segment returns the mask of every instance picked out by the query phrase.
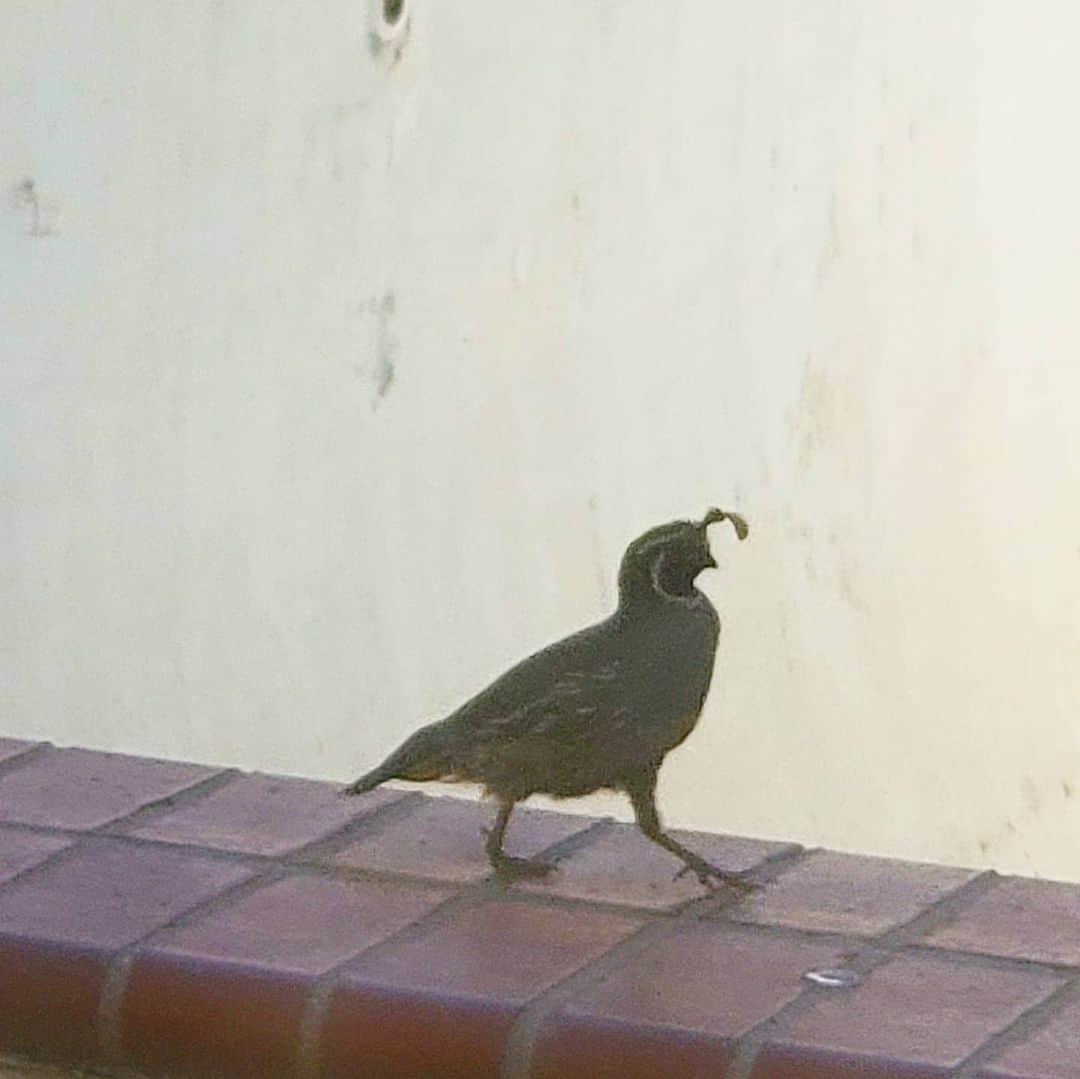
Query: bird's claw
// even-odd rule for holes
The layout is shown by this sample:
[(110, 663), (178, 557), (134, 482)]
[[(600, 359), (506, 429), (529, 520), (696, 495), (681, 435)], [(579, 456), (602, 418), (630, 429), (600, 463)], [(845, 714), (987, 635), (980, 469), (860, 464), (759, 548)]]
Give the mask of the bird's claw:
[(522, 879), (544, 877), (556, 868), (556, 863), (535, 859), (505, 856), (494, 865), (495, 875), (497, 879), (504, 883), (508, 883)]
[(691, 871), (696, 875), (700, 883), (707, 888), (714, 889), (718, 886), (723, 886), (743, 896), (759, 888), (759, 884), (749, 878), (745, 874), (725, 871), (704, 862), (699, 864), (686, 862), (675, 875), (674, 880), (678, 880)]

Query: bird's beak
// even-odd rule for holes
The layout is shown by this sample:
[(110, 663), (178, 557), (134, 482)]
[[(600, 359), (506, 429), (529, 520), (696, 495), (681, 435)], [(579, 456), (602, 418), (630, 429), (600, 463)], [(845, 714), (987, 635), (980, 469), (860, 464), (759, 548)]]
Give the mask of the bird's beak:
[(717, 568), (717, 563), (711, 553), (707, 556), (707, 560), (704, 567), (713, 569)]

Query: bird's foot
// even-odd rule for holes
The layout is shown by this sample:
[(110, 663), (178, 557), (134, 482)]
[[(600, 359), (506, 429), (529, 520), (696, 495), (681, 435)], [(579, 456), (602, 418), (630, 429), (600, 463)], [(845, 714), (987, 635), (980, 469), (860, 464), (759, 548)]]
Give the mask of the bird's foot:
[(729, 889), (742, 897), (758, 889), (760, 885), (743, 873), (722, 870), (700, 858), (696, 857), (686, 860), (683, 866), (672, 879), (677, 880), (689, 872), (693, 872), (701, 884), (713, 889), (718, 885)]
[(556, 863), (542, 860), (516, 857), (505, 855), (493, 862), (496, 878), (505, 883), (523, 879), (544, 877), (556, 868)]

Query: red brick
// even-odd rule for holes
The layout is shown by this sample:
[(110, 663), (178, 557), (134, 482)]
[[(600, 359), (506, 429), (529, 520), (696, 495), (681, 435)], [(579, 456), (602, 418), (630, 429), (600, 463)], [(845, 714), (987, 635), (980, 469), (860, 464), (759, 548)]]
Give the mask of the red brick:
[(252, 1079), (297, 1074), (302, 1014), (312, 986), (310, 977), (224, 963), (197, 962), (177, 957), (165, 961), (141, 963), (132, 970), (126, 989), (123, 1016), (123, 1048), (120, 1061), (150, 1075)]
[(357, 798), (343, 798), (337, 785), (297, 778), (260, 775), (241, 776), (212, 793), (166, 814), (124, 829), (130, 835), (181, 844), (191, 844), (270, 856), (283, 855), (335, 833), (359, 816), (404, 797), (403, 791), (378, 790)]
[(99, 841), (90, 848), (79, 851), (22, 880), (16, 881), (0, 892), (0, 938), (38, 939), (83, 946), (102, 952), (123, 947), (186, 910), (249, 876), (251, 871), (240, 865), (183, 851)]
[[(429, 799), (404, 818), (391, 823), (345, 848), (334, 859), (335, 863), (351, 867), (396, 872), (456, 882), (479, 880), (492, 872), (484, 851), (484, 829), (490, 826), (495, 812), (491, 806), (451, 798)], [(587, 818), (518, 808), (511, 819), (506, 846), (509, 853), (531, 855), (589, 826), (592, 822)]]
[(212, 896), (244, 876), (242, 868), (200, 858), (151, 849), (135, 851), (102, 844), (95, 849), (74, 853), (22, 880), (15, 881), (0, 893), (0, 1049), (35, 1056), (69, 1058), (94, 1056), (97, 1044), (94, 1024), (105, 974), (115, 951), (185, 909)]
[(1080, 965), (1080, 885), (1015, 878), (1003, 881), (926, 938), (926, 943), (947, 948), (1061, 964)]
[(634, 920), (601, 911), (574, 912), (512, 901), (499, 901), (468, 909), (412, 938), (380, 949), (346, 968), (330, 1002), (322, 1042), (323, 1076), (356, 1076), (362, 1060), (364, 1077), (475, 1079), (499, 1075), (499, 1063), (514, 1016), (528, 1000), (599, 956), (639, 926)]
[(308, 875), (279, 880), (186, 926), (162, 931), (143, 947), (133, 963), (121, 1011), (124, 1062), (158, 1073), (263, 1077), (288, 1074), (295, 1065), (304, 1006), (317, 976), (426, 914), (451, 893), (431, 886), (361, 881), (347, 883)]
[(34, 1059), (61, 1062), (89, 1061), (98, 1055), (96, 1024), (101, 992), (107, 971), (108, 957), (90, 949), (70, 944), (35, 940), (19, 940), (0, 933), (0, 1053), (23, 1054)]
[(180, 927), (163, 929), (146, 943), (147, 953), (188, 957), (194, 960), (217, 960), (315, 976), (391, 935), (427, 913), (452, 895), (452, 890), (429, 884), (363, 880), (343, 881), (307, 874), (278, 880)]
[[(620, 824), (559, 862), (558, 869), (547, 877), (522, 883), (519, 887), (532, 892), (656, 909), (665, 909), (709, 893), (691, 872), (674, 879), (683, 865), (678, 859), (649, 840), (633, 826)], [(750, 869), (768, 857), (791, 846), (744, 838), (678, 831), (671, 833), (681, 842), (720, 868), (736, 872)]]
[(1000, 1030), (1064, 983), (1054, 972), (1032, 969), (995, 969), (983, 964), (926, 956), (903, 955), (875, 970), (857, 988), (833, 990), (769, 1041), (752, 1072), (752, 1079), (822, 1079), (826, 1076), (892, 1077), (897, 1076), (943, 1076)]
[(49, 751), (15, 770), (0, 776), (0, 821), (73, 829), (90, 829), (126, 815), (149, 803), (172, 795), (214, 774), (217, 770), (196, 765), (75, 749)]
[(1080, 1002), (1074, 1001), (1026, 1039), (1008, 1050), (979, 1074), (979, 1079), (1080, 1079)]
[(19, 874), (43, 862), (57, 852), (70, 846), (72, 841), (56, 836), (49, 836), (7, 827), (0, 826), (0, 883), (10, 880)]
[(721, 1075), (729, 1063), (736, 1040), (800, 994), (807, 984), (801, 978), (806, 971), (840, 962), (834, 946), (769, 935), (757, 931), (695, 923), (652, 945), (550, 1018), (537, 1035), (531, 1074), (535, 1079), (650, 1079), (662, 1075)]
[(0, 763), (13, 759), (28, 751), (31, 747), (42, 744), (10, 738), (0, 738)]
[(823, 851), (808, 855), (730, 913), (730, 917), (736, 921), (787, 926), (810, 930), (875, 935), (905, 923), (977, 875), (972, 870)]

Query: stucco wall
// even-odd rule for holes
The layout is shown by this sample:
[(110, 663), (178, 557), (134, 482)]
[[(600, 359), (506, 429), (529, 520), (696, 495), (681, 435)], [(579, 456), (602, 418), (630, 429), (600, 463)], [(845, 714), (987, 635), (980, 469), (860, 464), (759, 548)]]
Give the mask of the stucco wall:
[(645, 526), (715, 504), (743, 510), (754, 532), (739, 548), (717, 529), (721, 571), (704, 582), (726, 619), (718, 679), (699, 731), (667, 764), (661, 795), (671, 822), (1080, 878), (1080, 504), (1075, 404), (1080, 386), (1077, 6), (1067, 3), (676, 2), (412, 3), (407, 33), (380, 45), (364, 0), (7, 1), (0, 44), (3, 560), (3, 724), (7, 734), (344, 778), (369, 765), (421, 720), (439, 716), (518, 656), (607, 611), (621, 547)]

